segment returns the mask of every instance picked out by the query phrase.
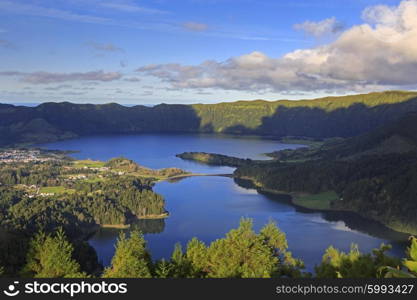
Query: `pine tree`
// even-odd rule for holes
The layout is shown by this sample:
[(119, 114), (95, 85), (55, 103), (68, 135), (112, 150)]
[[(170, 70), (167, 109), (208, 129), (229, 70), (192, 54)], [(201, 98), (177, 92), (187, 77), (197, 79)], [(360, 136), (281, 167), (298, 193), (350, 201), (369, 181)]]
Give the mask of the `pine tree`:
[(364, 254), (360, 252), (356, 244), (352, 244), (349, 252), (347, 253), (341, 251), (331, 246), (325, 251), (321, 264), (315, 267), (316, 275), (319, 278), (374, 278), (378, 276), (378, 271), (381, 267), (386, 266), (394, 267), (399, 265), (401, 263), (398, 259), (387, 256), (386, 252), (391, 249), (391, 246), (382, 244), (379, 249), (374, 249), (372, 254)]
[(417, 237), (410, 237), (411, 242), (411, 246), (407, 250), (407, 258), (403, 259), (402, 263), (404, 268), (399, 267), (395, 268), (390, 266), (385, 266), (379, 269), (379, 271), (383, 277), (388, 278), (417, 278)]
[(203, 277), (207, 275), (207, 248), (205, 244), (196, 238), (194, 238), (188, 242), (186, 252), (186, 258), (189, 262), (191, 267), (190, 271), (193, 277)]
[(39, 233), (31, 240), (27, 256), (27, 262), (22, 271), (22, 274), (28, 276), (33, 276), (39, 278), (72, 278), (87, 277), (87, 274), (80, 272), (80, 266), (72, 257), (74, 249), (73, 245), (67, 240), (64, 232), (61, 227), (57, 232), (55, 236), (47, 235), (43, 232)]
[(187, 247), (187, 251), (185, 256), (191, 265), (191, 270), (194, 276), (222, 278), (226, 277), (249, 278), (256, 278), (269, 277), (281, 275), (279, 272), (281, 265), (290, 266), (295, 269), (299, 266), (292, 261), (290, 253), (286, 251), (287, 245), (285, 235), (272, 223), (266, 225), (258, 235), (253, 229), (253, 222), (249, 219), (242, 219), (238, 228), (234, 229), (227, 233), (225, 238), (212, 242), (208, 248), (201, 242), (196, 239), (191, 240)]
[(111, 266), (105, 269), (103, 276), (105, 278), (151, 278), (151, 259), (146, 247), (146, 243), (141, 232), (137, 230), (131, 231), (130, 238), (126, 238), (125, 232), (121, 232), (117, 241), (116, 250), (111, 263)]
[(172, 264), (164, 259), (162, 259), (156, 263), (155, 272), (155, 274), (157, 278), (171, 278), (172, 270)]

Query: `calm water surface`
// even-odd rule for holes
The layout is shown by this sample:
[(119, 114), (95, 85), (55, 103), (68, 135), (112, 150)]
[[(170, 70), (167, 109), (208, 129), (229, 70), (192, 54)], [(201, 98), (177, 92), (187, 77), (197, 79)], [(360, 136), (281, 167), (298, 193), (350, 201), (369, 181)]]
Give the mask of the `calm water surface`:
[[(241, 217), (253, 218), (255, 230), (259, 229), (270, 220), (275, 221), (282, 230), (286, 233), (290, 249), (295, 256), (303, 259), (310, 271), (320, 261), (325, 249), (331, 245), (346, 251), (350, 248), (351, 243), (357, 243), (363, 252), (367, 252), (383, 243), (393, 244), (392, 254), (400, 256), (404, 254), (406, 236), (392, 231), (375, 222), (368, 221), (353, 214), (339, 213), (322, 213), (300, 210), (288, 204), (288, 197), (284, 196), (261, 194), (244, 182), (236, 182), (230, 177), (209, 176), (188, 178), (175, 182), (161, 182), (155, 185), (154, 191), (165, 196), (167, 209), (170, 213), (170, 217), (164, 220), (140, 220), (137, 225), (144, 233), (153, 257), (157, 259), (170, 256), (176, 242), (180, 242), (184, 246), (193, 237), (197, 237), (207, 243), (221, 237), (232, 228), (237, 226)], [(283, 144), (271, 139), (205, 135), (177, 135), (149, 134), (145, 135), (123, 135), (95, 136), (41, 145), (47, 149), (76, 150), (81, 151), (72, 155), (76, 158), (106, 160), (120, 155), (134, 160), (141, 165), (153, 168), (178, 167), (193, 172), (215, 174), (233, 173), (233, 168), (208, 166), (179, 159), (174, 155), (187, 151), (202, 151), (255, 159), (267, 159), (264, 153), (282, 149), (297, 148), (301, 145)], [(114, 245), (120, 230), (112, 229), (101, 229), (88, 242), (94, 247), (103, 265), (108, 265), (114, 253)]]

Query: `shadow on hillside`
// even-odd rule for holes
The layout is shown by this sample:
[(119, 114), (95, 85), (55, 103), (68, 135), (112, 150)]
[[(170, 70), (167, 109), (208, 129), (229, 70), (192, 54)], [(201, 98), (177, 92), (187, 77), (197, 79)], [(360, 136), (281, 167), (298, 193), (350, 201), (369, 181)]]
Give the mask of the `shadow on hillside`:
[(62, 130), (73, 132), (80, 135), (99, 134), (108, 134), (158, 132), (196, 132), (199, 130), (201, 121), (192, 107), (185, 105), (170, 105), (162, 104), (152, 107), (141, 106), (127, 107), (117, 104), (95, 105), (76, 105), (69, 103), (49, 103), (37, 108), (42, 112), (42, 118)]
[(239, 186), (246, 189), (255, 189), (260, 194), (266, 196), (269, 200), (274, 201), (294, 207), (295, 211), (304, 214), (320, 214), (323, 219), (334, 224), (331, 226), (333, 226), (340, 230), (344, 230), (348, 231), (351, 230), (361, 232), (379, 238), (395, 241), (403, 242), (408, 240), (409, 235), (407, 234), (398, 232), (388, 228), (379, 222), (365, 218), (353, 212), (337, 211), (321, 211), (309, 209), (293, 205), (291, 199), (291, 195), (283, 193), (281, 194), (272, 193), (256, 188), (251, 181), (243, 179), (234, 178), (234, 182)]
[[(409, 112), (417, 110), (417, 97), (400, 103), (379, 105), (372, 107), (359, 103), (355, 103), (343, 108), (328, 111), (324, 108), (332, 103), (317, 103), (323, 107), (297, 106), (291, 107), (284, 104), (279, 105), (272, 115), (261, 117), (255, 106), (250, 109), (238, 110), (218, 109), (217, 111), (209, 109), (204, 112), (204, 117), (200, 117), (202, 113), (189, 105), (173, 105), (161, 104), (153, 107), (141, 106), (128, 107), (113, 103), (101, 105), (64, 103), (47, 103), (34, 107), (25, 107), (6, 105), (0, 105), (0, 145), (6, 145), (24, 143), (37, 143), (81, 136), (101, 134), (177, 133), (211, 133), (218, 132), (239, 135), (258, 135), (279, 137), (288, 136), (310, 137), (314, 138), (347, 137), (359, 135), (384, 124), (397, 119)], [(230, 117), (231, 112), (234, 120), (228, 128), (222, 128), (221, 124)], [(248, 127), (257, 118), (261, 118), (257, 129)]]
[(231, 134), (251, 134), (275, 136), (275, 137), (292, 136), (320, 138), (341, 137), (350, 137), (365, 133), (382, 125), (398, 119), (411, 111), (417, 111), (417, 97), (400, 103), (390, 104), (384, 104), (372, 107), (359, 103), (355, 103), (347, 107), (328, 111), (322, 108), (305, 106), (295, 107), (289, 107), (282, 105), (278, 106), (273, 115), (262, 118), (261, 125), (255, 129), (248, 128), (243, 125), (239, 124), (226, 128), (223, 132)]

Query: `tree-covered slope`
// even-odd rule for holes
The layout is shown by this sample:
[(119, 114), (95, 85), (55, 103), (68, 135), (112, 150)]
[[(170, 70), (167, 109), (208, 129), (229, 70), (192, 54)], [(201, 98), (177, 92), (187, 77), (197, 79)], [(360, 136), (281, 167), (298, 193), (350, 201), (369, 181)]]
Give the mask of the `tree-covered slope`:
[(417, 157), (417, 113), (410, 113), (403, 118), (378, 128), (368, 133), (341, 141), (327, 144), (316, 150), (302, 149), (275, 153), (275, 161), (261, 164), (255, 161), (241, 166), (234, 172), (237, 177), (251, 179), (263, 188), (294, 193), (302, 193), (317, 194), (333, 190), (337, 195), (329, 207), (333, 209), (354, 211), (366, 217), (377, 220), (397, 230), (415, 234), (417, 230)]
[(375, 129), (360, 135), (345, 139), (331, 139), (327, 141), (320, 146), (316, 146), (307, 148), (302, 148), (295, 150), (286, 150), (273, 152), (267, 155), (281, 161), (292, 161), (326, 159), (352, 159), (368, 155), (401, 154), (413, 151), (417, 151), (417, 132), (415, 129), (417, 125), (417, 112), (412, 112), (399, 119), (379, 127)]
[(288, 101), (290, 100), (270, 101), (257, 100), (253, 101), (240, 101), (231, 103), (203, 104), (192, 105), (201, 121), (201, 128), (210, 128), (217, 132), (240, 133), (256, 133), (264, 135), (289, 136), (329, 137), (336, 136), (352, 136), (367, 131), (375, 126), (394, 119), (405, 112), (417, 110), (417, 92), (390, 91), (389, 92), (365, 94), (337, 97), (328, 97), (311, 100)]
[(376, 93), (339, 97), (330, 97), (312, 100), (288, 101), (241, 101), (230, 103), (183, 105), (171, 105), (163, 104), (152, 107), (141, 106), (127, 107), (113, 103), (101, 105), (62, 103), (47, 103), (34, 107), (26, 107), (0, 104), (0, 146), (21, 143), (41, 142), (91, 134), (162, 132), (172, 133), (179, 132), (206, 132), (267, 135), (280, 137), (287, 136), (305, 136), (319, 138), (356, 136), (396, 119), (411, 111), (417, 111), (417, 93), (412, 92), (390, 91), (392, 92)]

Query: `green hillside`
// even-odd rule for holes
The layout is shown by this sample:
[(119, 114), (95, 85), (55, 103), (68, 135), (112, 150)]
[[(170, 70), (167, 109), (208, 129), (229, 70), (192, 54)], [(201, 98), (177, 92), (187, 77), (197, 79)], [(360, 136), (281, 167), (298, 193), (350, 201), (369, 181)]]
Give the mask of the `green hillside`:
[[(239, 167), (235, 172), (235, 177), (250, 179), (263, 189), (280, 191), (284, 191), (295, 195), (300, 193), (314, 195), (319, 195), (333, 190), (338, 195), (326, 206), (330, 209), (354, 211), (365, 217), (379, 221), (396, 230), (414, 234), (417, 233), (417, 220), (416, 216), (417, 206), (417, 131), (417, 113), (411, 113), (390, 124), (385, 125), (363, 135), (339, 141), (326, 143), (320, 148), (310, 149), (286, 150), (274, 153), (275, 160), (268, 163), (260, 163), (253, 161)], [(310, 201), (307, 207), (312, 207)]]
[(399, 118), (409, 112), (417, 110), (417, 92), (391, 91), (387, 92), (337, 97), (329, 97), (311, 100), (290, 101), (286, 100), (276, 101), (241, 101), (230, 103), (183, 105), (172, 105), (162, 104), (151, 107), (141, 106), (127, 107), (113, 103), (103, 105), (62, 103), (45, 103), (35, 107), (26, 107), (0, 104), (0, 147), (13, 144), (43, 142), (94, 134), (107, 134), (163, 132), (170, 133), (199, 132), (241, 134), (250, 134), (281, 137), (288, 136), (300, 136), (317, 138), (348, 137), (359, 135)]
[(310, 100), (303, 100), (293, 101), (289, 100), (267, 101), (263, 100), (228, 102), (213, 104), (198, 104), (192, 105), (201, 121), (201, 128), (212, 127), (217, 132), (230, 131), (231, 128), (239, 126), (254, 130), (262, 128), (263, 124), (264, 118), (270, 118), (276, 115), (285, 115), (292, 109), (298, 109), (297, 113), (301, 114), (303, 108), (307, 114), (317, 110), (330, 115), (335, 112), (348, 109), (356, 104), (362, 104), (364, 111), (377, 108), (378, 106), (402, 103), (417, 98), (417, 92), (395, 91), (387, 91), (389, 92), (353, 95), (337, 97), (328, 97)]

